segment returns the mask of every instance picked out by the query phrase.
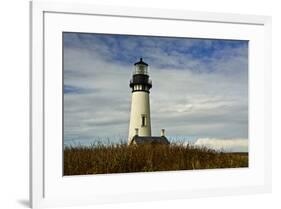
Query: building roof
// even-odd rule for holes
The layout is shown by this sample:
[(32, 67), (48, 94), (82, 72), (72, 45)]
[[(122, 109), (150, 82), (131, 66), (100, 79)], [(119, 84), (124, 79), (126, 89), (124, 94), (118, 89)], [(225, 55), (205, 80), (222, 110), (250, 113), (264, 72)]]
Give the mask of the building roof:
[(131, 143), (135, 142), (137, 144), (170, 144), (170, 143), (166, 137), (164, 136), (136, 136), (138, 135), (134, 136), (131, 142)]
[(140, 57), (140, 61), (135, 63), (134, 65), (137, 65), (141, 64), (147, 66), (148, 66), (148, 64), (142, 61), (144, 60), (141, 58)]

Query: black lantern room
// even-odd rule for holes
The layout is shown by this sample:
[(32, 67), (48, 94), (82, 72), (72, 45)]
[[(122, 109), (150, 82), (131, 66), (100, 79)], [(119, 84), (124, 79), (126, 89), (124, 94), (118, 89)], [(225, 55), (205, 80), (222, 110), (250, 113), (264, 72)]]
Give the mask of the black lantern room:
[(142, 58), (140, 58), (140, 61), (139, 61), (134, 64), (135, 68), (133, 73), (133, 77), (130, 81), (130, 87), (132, 88), (132, 92), (140, 91), (144, 91), (149, 93), (150, 88), (152, 88), (152, 83), (150, 79), (149, 80), (148, 69), (148, 64), (144, 62)]

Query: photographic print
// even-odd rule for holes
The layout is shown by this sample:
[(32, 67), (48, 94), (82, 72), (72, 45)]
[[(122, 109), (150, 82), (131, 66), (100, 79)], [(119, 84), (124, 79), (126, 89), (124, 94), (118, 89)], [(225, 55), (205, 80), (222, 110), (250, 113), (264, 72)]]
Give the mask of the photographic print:
[(248, 167), (248, 40), (232, 40), (193, 38), (128, 35), (63, 32), (63, 164), (63, 175), (76, 175), (166, 171), (205, 169), (239, 168)]

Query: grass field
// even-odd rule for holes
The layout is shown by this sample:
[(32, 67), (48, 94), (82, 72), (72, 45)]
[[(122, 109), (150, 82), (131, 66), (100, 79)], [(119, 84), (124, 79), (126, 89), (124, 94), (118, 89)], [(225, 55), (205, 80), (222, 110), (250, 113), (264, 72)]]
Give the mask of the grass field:
[(231, 168), (248, 167), (248, 153), (228, 153), (220, 152), (205, 148), (196, 147), (189, 145), (185, 146), (176, 144), (164, 145), (152, 145), (132, 146), (128, 146), (125, 144), (121, 144), (117, 145), (100, 145), (88, 147), (73, 147), (67, 146), (64, 150), (64, 175), (74, 175), (97, 174), (117, 173), (140, 172), (161, 171), (182, 170), (203, 169), (226, 168)]

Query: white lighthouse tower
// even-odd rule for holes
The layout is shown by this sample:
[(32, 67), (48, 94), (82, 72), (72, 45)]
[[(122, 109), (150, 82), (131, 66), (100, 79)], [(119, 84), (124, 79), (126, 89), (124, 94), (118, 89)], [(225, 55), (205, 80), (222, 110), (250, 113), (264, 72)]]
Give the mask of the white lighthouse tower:
[(133, 76), (130, 82), (130, 86), (132, 90), (131, 111), (129, 129), (128, 144), (130, 144), (134, 136), (137, 135), (143, 137), (151, 137), (151, 129), (150, 108), (150, 104), (149, 95), (152, 84), (151, 80), (149, 79), (148, 70), (148, 64), (144, 62), (141, 57), (139, 62), (134, 63), (135, 68), (134, 69)]

